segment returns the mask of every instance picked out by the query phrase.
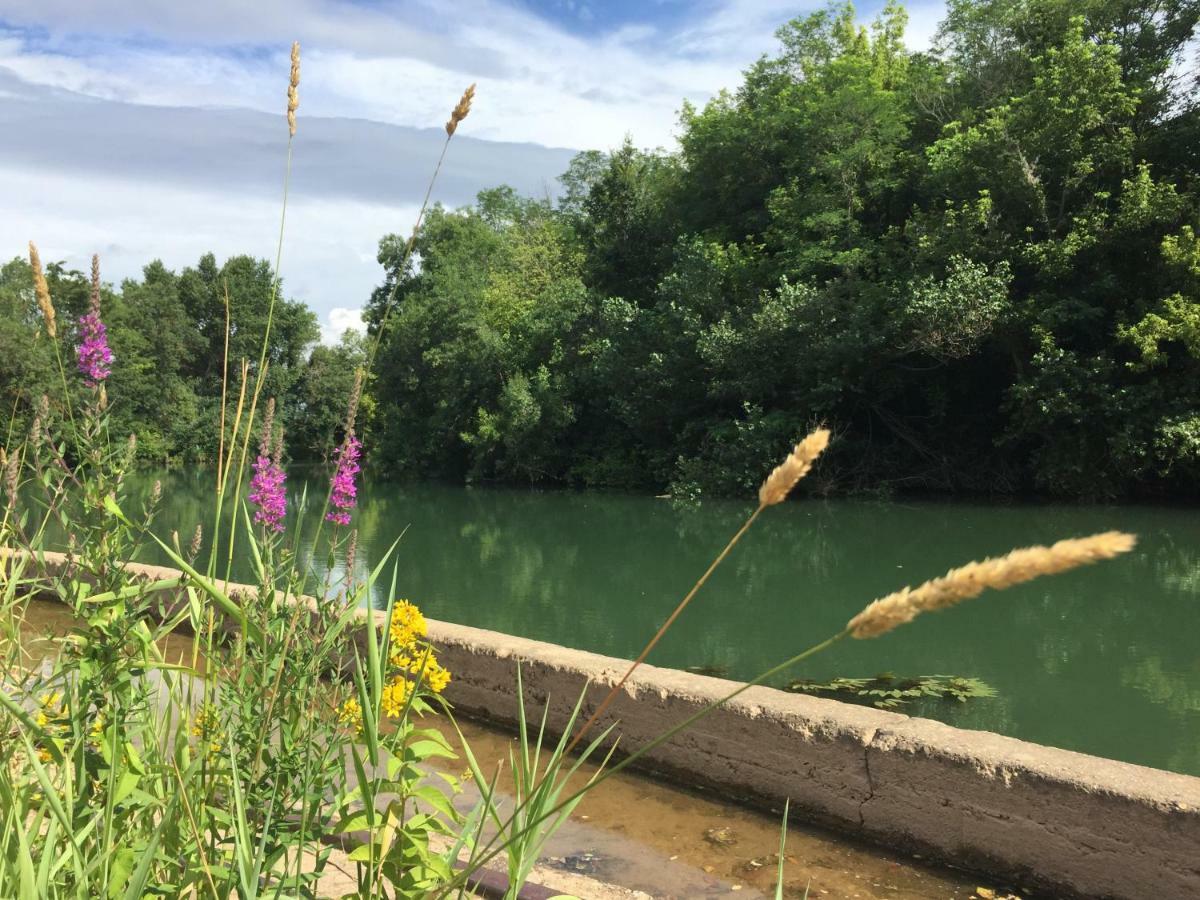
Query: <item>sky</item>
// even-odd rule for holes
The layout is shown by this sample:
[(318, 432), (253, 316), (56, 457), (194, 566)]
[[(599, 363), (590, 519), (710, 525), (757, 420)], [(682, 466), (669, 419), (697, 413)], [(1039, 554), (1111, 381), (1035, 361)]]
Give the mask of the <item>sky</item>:
[[(443, 138), (442, 125), (466, 85), (477, 82), (476, 104), (454, 139), (432, 198), (452, 207), (468, 203), (480, 189), (504, 183), (535, 196), (555, 195), (558, 177), (577, 150), (614, 148), (629, 134), (638, 146), (673, 148), (678, 111), (685, 100), (701, 106), (722, 88), (735, 88), (745, 67), (777, 46), (772, 34), (781, 23), (824, 5), (812, 0), (470, 0), (286, 0), (0, 0), (0, 259), (18, 255), (33, 238), (45, 258), (83, 269), (93, 252), (100, 253), (104, 280), (119, 283), (156, 258), (177, 269), (194, 263), (205, 251), (273, 258), (278, 237), (287, 131), (283, 116), (291, 40), (302, 42), (300, 105), (281, 268), (286, 293), (315, 309), (326, 341), (359, 322), (358, 312), (383, 273), (374, 256), (381, 235), (410, 232)], [(909, 47), (928, 47), (943, 9), (941, 0), (910, 2)], [(860, 17), (869, 19), (881, 2), (860, 4)]]

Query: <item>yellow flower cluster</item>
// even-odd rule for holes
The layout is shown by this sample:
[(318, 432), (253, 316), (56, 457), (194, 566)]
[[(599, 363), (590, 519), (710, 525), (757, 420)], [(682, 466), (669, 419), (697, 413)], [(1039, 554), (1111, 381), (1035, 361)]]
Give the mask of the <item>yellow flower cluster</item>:
[(43, 729), (49, 726), (52, 722), (65, 716), (65, 710), (62, 705), (62, 693), (57, 692), (45, 693), (39, 699), (40, 708), (35, 718), (36, 724)]
[(344, 701), (338, 711), (338, 719), (339, 723), (348, 727), (356, 734), (360, 734), (363, 726), (363, 713), (359, 701), (353, 696)]
[(416, 648), (417, 655), (412, 655), (408, 652), (392, 653), (389, 658), (393, 668), (399, 672), (419, 680), (422, 684), (435, 693), (442, 693), (450, 680), (450, 672), (444, 668), (436, 658), (431, 648), (426, 645)]
[[(42, 694), (39, 700), (39, 708), (35, 718), (36, 725), (45, 731), (50, 737), (50, 741), (55, 741), (68, 729), (64, 721), (68, 715), (68, 709), (62, 704), (62, 693), (56, 691)], [(48, 747), (44, 746), (39, 746), (37, 753), (39, 760), (44, 763), (50, 762), (53, 758)]]
[(406, 600), (400, 600), (394, 605), (390, 627), (390, 641), (393, 655), (400, 649), (407, 648), (415, 644), (427, 635), (427, 622), (417, 607)]
[(392, 678), (384, 688), (383, 691), (381, 704), (384, 715), (391, 717), (398, 717), (403, 711), (411, 689), (411, 685), (407, 678), (401, 674)]
[(220, 728), (216, 710), (211, 704), (204, 704), (197, 711), (194, 717), (191, 731), (194, 736), (200, 739), (201, 743), (208, 743), (207, 751), (211, 756), (220, 752), (222, 748)]
[[(432, 648), (425, 639), (427, 632), (426, 620), (418, 608), (406, 600), (399, 600), (394, 605), (388, 633), (388, 680), (384, 686), (380, 700), (381, 711), (384, 716), (394, 718), (402, 715), (414, 691), (423, 688), (434, 693), (442, 693), (450, 682), (451, 674), (438, 661)], [(357, 697), (348, 697), (337, 709), (337, 722), (357, 734), (361, 733), (363, 725), (363, 710)]]
[(106, 723), (103, 713), (97, 712), (90, 727), (88, 738), (88, 744), (94, 749), (100, 750)]
[[(415, 681), (435, 693), (443, 692), (450, 680), (450, 673), (438, 661), (432, 647), (424, 640), (428, 632), (426, 621), (418, 608), (406, 600), (401, 600), (394, 604), (390, 627), (388, 660), (394, 676), (385, 691), (384, 712), (392, 717), (403, 710), (404, 702)], [(394, 701), (390, 706), (397, 712), (389, 712), (389, 697)]]

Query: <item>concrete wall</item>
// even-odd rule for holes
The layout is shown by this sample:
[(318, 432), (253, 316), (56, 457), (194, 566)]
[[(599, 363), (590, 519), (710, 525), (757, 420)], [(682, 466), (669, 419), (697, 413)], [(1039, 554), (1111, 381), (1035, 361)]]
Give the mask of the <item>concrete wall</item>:
[[(986, 732), (967, 731), (918, 718), (756, 686), (649, 755), (649, 768), (690, 785), (702, 785), (733, 799), (777, 810), (788, 797), (798, 817), (1025, 885), (1086, 897), (1200, 898), (1200, 779), (1033, 744)], [(430, 622), (430, 635), (455, 677), (446, 694), (460, 710), (507, 724), (516, 716), (516, 662), (520, 660), (528, 708), (537, 714), (548, 704), (550, 726), (563, 726), (586, 683), (591, 683), (583, 714), (588, 715), (629, 663), (625, 661), (464, 626)], [(724, 680), (644, 665), (601, 721), (601, 728), (616, 722), (621, 747), (632, 750), (738, 685)]]
[[(797, 817), (954, 864), (1062, 895), (1128, 898), (1200, 898), (1200, 780), (864, 707), (756, 687), (650, 754), (644, 767), (688, 785), (705, 786), (733, 800), (778, 810), (789, 797)], [(586, 685), (585, 717), (629, 664), (625, 661), (470, 627), (430, 621), (430, 637), (454, 677), (446, 694), (461, 712), (503, 724), (513, 723), (517, 712), (516, 669), (520, 660), (528, 711), (538, 718), (546, 707), (550, 729), (560, 731)], [(617, 724), (621, 747), (629, 752), (737, 686), (733, 682), (645, 665), (636, 673), (599, 725)], [(173, 570), (130, 566), (151, 579), (178, 575)], [(62, 559), (47, 554), (46, 566), (58, 568)]]

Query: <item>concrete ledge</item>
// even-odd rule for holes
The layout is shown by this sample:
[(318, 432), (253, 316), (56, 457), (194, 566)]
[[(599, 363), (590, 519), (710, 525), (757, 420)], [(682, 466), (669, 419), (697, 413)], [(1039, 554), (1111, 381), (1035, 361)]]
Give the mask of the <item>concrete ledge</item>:
[[(986, 732), (965, 731), (933, 721), (756, 686), (646, 757), (645, 768), (691, 786), (703, 786), (731, 799), (775, 810), (789, 797), (797, 817), (880, 842), (1062, 896), (1129, 898), (1200, 898), (1200, 779), (1033, 744)], [(549, 730), (560, 733), (585, 687), (584, 715), (590, 713), (628, 665), (627, 661), (461, 625), (429, 621), (429, 635), (454, 677), (445, 695), (464, 713), (508, 725), (517, 716), (516, 673), (519, 660), (530, 717), (546, 712)], [(736, 687), (735, 682), (643, 665), (604, 717), (600, 728), (616, 723), (620, 749), (632, 750)], [(175, 570), (130, 564), (129, 570), (151, 580), (179, 576)], [(44, 575), (60, 572), (64, 559), (48, 553), (38, 566)], [(233, 593), (253, 589), (230, 584)]]
[[(775, 810), (789, 797), (797, 816), (894, 847), (921, 851), (932, 858), (1061, 895), (1128, 898), (1200, 898), (1200, 779), (1038, 745), (991, 733), (958, 729), (928, 720), (756, 686), (646, 757), (647, 768), (689, 785), (706, 787), (733, 799)], [(447, 695), (462, 710), (507, 724), (516, 717), (516, 663), (520, 660), (528, 708), (539, 715), (548, 706), (550, 728), (561, 730), (584, 686), (590, 684), (583, 711), (589, 713), (628, 665), (626, 661), (459, 625), (430, 622), (430, 634), (455, 676)], [(601, 728), (617, 722), (621, 748), (633, 749), (737, 686), (735, 682), (643, 665), (602, 720)]]

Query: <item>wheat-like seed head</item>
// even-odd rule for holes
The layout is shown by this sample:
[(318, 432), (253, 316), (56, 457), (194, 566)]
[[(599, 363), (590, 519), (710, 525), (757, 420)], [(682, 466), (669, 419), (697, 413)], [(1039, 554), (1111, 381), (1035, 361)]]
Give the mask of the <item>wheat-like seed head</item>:
[(291, 51), (291, 66), (289, 84), (287, 91), (288, 100), (287, 107), (287, 118), (290, 137), (294, 137), (296, 130), (296, 111), (298, 107), (298, 87), (300, 79), (300, 45), (298, 41), (293, 43)]
[(56, 338), (56, 316), (45, 277), (39, 253), (34, 243), (30, 240), (29, 245), (30, 262), (33, 272), (33, 278), (36, 301), (43, 315), (48, 335), (52, 338)]
[(821, 428), (814, 431), (796, 445), (784, 462), (775, 468), (761, 485), (759, 492), (760, 508), (780, 503), (786, 498), (797, 482), (809, 472), (816, 459), (827, 446), (830, 438), (829, 429)]
[(1036, 546), (1015, 550), (1004, 556), (970, 563), (913, 588), (906, 588), (874, 601), (848, 623), (847, 628), (854, 638), (876, 637), (912, 620), (920, 613), (943, 609), (979, 595), (986, 589), (1001, 590), (1045, 575), (1056, 574), (1129, 551), (1136, 543), (1135, 535), (1112, 531), (1082, 538), (1062, 540), (1050, 546)]
[(98, 254), (93, 254), (91, 270), (91, 280), (90, 311), (98, 316), (100, 309), (100, 288), (101, 286)]
[(20, 462), (20, 453), (15, 450), (10, 450), (3, 465), (5, 490), (10, 507), (16, 503), (19, 484)]
[(449, 119), (444, 126), (448, 136), (452, 136), (455, 132), (459, 123), (469, 115), (475, 91), (476, 84), (472, 83), (464, 92), (458, 103), (454, 108)]

